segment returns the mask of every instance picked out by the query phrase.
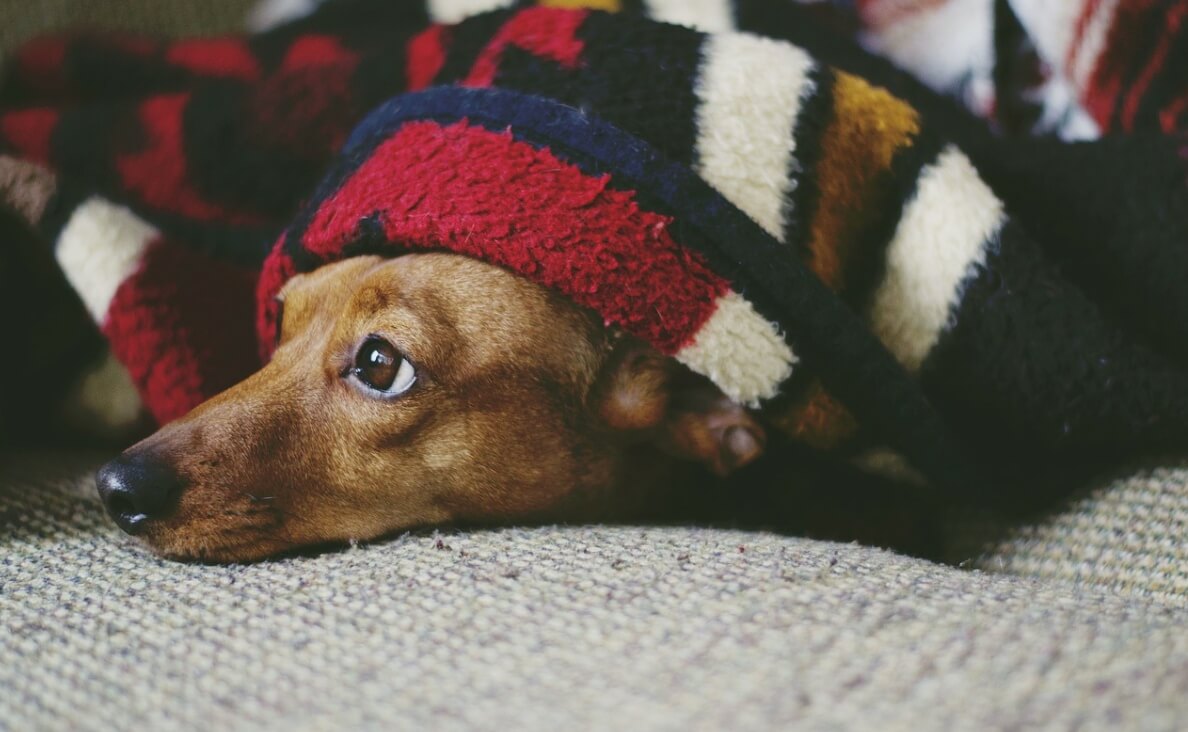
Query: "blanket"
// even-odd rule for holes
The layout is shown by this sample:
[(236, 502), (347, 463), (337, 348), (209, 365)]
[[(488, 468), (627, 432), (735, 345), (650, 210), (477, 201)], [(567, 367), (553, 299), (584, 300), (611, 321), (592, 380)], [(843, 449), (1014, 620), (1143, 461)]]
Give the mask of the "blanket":
[(335, 0), (308, 17), (256, 36), (159, 41), (137, 37), (72, 35), (32, 42), (12, 59), (0, 96), (0, 198), (51, 246), (57, 262), (158, 422), (169, 421), (253, 371), (268, 355), (276, 325), (275, 295), (288, 276), (352, 254), (444, 249), (481, 257), (559, 290), (709, 379), (797, 442), (841, 460), (908, 473), (947, 494), (986, 503), (1025, 498), (1137, 451), (1183, 450), (1188, 436), (1188, 296), (1180, 285), (1188, 264), (1188, 148), (1177, 124), (1072, 145), (1052, 138), (1003, 138), (959, 104), (862, 49), (811, 8), (765, 0), (682, 4), (688, 25), (730, 24), (740, 30), (709, 32), (649, 19), (669, 3), (551, 2), (470, 15), (496, 2)]
[(837, 0), (825, 6), (839, 11), (865, 47), (891, 59), (939, 91), (949, 94), (1004, 132), (1057, 134), (1066, 139), (1095, 139), (1103, 133), (1155, 129), (1170, 132), (1188, 125), (1188, 39), (1183, 30), (1188, 4), (1176, 1), (1150, 2), (1145, 0), (1045, 2), (1037, 0), (862, 0), (856, 3)]

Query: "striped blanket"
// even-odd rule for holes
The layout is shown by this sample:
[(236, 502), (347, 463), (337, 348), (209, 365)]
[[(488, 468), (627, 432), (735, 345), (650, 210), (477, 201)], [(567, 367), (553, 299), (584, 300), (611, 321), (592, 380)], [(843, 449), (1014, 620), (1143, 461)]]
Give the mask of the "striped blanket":
[(33, 42), (14, 57), (0, 95), (0, 199), (43, 239), (157, 422), (171, 420), (258, 367), (274, 338), (276, 293), (288, 276), (352, 254), (444, 249), (486, 259), (553, 287), (708, 378), (794, 441), (870, 469), (893, 470), (974, 501), (1019, 500), (1139, 451), (1182, 450), (1188, 443), (1188, 253), (1188, 156), (1184, 139), (1160, 130), (1080, 144), (999, 137), (956, 102), (860, 48), (810, 7), (764, 0), (647, 4), (628, 13), (616, 2), (553, 2), (471, 15), (498, 2), (337, 0), (310, 16), (257, 36), (162, 42), (135, 37), (74, 35)]

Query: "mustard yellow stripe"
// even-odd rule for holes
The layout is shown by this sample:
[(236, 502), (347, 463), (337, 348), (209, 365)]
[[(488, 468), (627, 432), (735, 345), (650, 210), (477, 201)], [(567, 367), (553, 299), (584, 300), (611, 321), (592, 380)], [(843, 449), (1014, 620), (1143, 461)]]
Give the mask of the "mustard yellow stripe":
[(583, 9), (598, 10), (612, 12), (618, 12), (622, 10), (622, 3), (618, 0), (539, 0), (538, 4), (545, 7), (569, 9)]
[(920, 129), (919, 116), (915, 109), (885, 90), (844, 72), (836, 72), (833, 89), (833, 113), (819, 140), (820, 150), (815, 179), (820, 194), (811, 225), (809, 242), (810, 266), (825, 283), (840, 294), (846, 292), (848, 275), (863, 256), (876, 256), (873, 252), (861, 253), (859, 247), (870, 223), (895, 203), (888, 176), (897, 153), (912, 144)]

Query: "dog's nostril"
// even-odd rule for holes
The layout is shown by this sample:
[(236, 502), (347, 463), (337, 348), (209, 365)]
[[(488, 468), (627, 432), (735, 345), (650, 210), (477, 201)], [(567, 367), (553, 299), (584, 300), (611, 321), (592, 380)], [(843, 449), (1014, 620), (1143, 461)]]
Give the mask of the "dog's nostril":
[(129, 452), (102, 467), (97, 475), (98, 491), (108, 513), (122, 530), (135, 534), (145, 529), (150, 521), (165, 518), (173, 512), (185, 484), (166, 461), (149, 453)]
[(107, 512), (122, 530), (131, 534), (137, 533), (147, 524), (149, 517), (143, 513), (139, 512), (131, 500), (121, 495), (116, 494), (109, 497), (105, 503)]
[(132, 514), (136, 513), (131, 500), (120, 494), (112, 494), (106, 501), (106, 507), (109, 512), (113, 514)]

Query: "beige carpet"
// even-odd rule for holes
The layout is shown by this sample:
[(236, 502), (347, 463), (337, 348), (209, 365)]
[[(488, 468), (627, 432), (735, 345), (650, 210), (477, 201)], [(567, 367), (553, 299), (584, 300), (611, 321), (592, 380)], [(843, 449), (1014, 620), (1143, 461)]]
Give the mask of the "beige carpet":
[[(1121, 596), (1145, 597), (1188, 609), (1188, 462), (1167, 459), (1161, 467), (1143, 467), (1120, 471), (1115, 477), (1104, 479), (1085, 497), (1071, 502), (1064, 510), (1007, 531), (997, 528), (998, 535), (971, 555), (965, 566), (1096, 587)], [(950, 559), (960, 562), (959, 552), (950, 551)], [(969, 546), (969, 535), (959, 538), (959, 543)]]
[(1188, 609), (1171, 602), (1069, 584), (954, 569), (871, 549), (753, 533), (665, 528), (541, 528), (414, 536), (317, 556), (246, 566), (214, 567), (165, 563), (147, 554), (109, 525), (95, 500), (85, 458), (7, 458), (0, 478), (0, 725), (12, 729), (375, 729), (379, 728), (556, 729), (1112, 729), (1174, 730), (1188, 727)]

